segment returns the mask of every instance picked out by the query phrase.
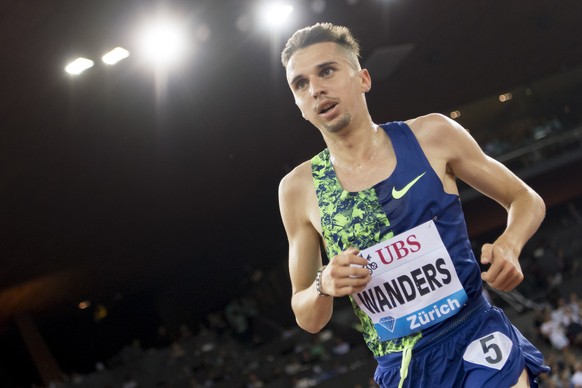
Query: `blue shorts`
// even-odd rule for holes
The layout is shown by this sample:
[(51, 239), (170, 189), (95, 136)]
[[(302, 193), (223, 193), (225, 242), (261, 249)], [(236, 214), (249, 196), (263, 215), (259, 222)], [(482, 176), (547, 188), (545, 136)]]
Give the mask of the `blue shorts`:
[[(531, 387), (538, 387), (534, 380), (540, 373), (549, 372), (549, 368), (543, 364), (543, 356), (509, 321), (502, 310), (492, 306), (482, 297), (467, 306), (456, 316), (447, 321), (439, 330), (426, 337), (421, 338), (412, 348), (412, 358), (408, 367), (408, 375), (404, 381), (403, 387), (420, 387), (441, 388), (464, 387), (470, 388), (483, 387), (506, 388), (516, 384), (524, 369), (527, 368)], [(402, 360), (402, 352), (377, 357), (378, 365), (374, 378), (380, 387), (398, 387), (400, 380), (400, 372)]]

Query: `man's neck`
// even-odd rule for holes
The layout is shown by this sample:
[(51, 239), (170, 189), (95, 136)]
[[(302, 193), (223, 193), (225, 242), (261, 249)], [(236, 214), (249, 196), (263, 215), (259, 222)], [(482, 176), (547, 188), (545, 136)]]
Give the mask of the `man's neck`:
[(330, 152), (332, 164), (337, 167), (345, 168), (349, 169), (367, 164), (374, 159), (379, 149), (383, 147), (384, 141), (384, 135), (379, 126), (370, 121), (356, 129), (345, 131), (341, 134), (337, 134), (334, 136), (329, 136), (326, 140), (327, 145)]

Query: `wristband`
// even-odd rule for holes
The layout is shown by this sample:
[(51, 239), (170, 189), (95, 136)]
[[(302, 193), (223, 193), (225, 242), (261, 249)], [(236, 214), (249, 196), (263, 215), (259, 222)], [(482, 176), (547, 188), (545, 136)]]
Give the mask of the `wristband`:
[(327, 294), (326, 294), (321, 291), (321, 278), (322, 272), (326, 267), (324, 264), (317, 272), (315, 281), (316, 285), (316, 289), (319, 296), (331, 296)]

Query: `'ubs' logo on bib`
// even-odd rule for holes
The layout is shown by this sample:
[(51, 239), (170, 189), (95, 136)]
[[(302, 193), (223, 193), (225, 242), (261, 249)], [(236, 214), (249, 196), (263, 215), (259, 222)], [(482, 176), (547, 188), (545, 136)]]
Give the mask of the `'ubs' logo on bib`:
[(404, 258), (410, 254), (418, 252), (421, 248), (421, 244), (417, 240), (416, 235), (415, 234), (409, 236), (404, 240), (391, 241), (391, 243), (382, 247), (382, 248), (375, 250), (373, 253), (383, 264), (388, 265), (392, 263), (396, 260), (400, 260)]

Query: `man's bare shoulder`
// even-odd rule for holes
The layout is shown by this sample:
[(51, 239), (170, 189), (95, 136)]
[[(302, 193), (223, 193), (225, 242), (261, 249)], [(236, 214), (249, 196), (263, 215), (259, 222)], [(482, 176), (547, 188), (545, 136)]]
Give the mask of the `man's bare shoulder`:
[(449, 118), (441, 114), (437, 113), (432, 113), (425, 115), (404, 121), (410, 127), (413, 132), (421, 132), (430, 131), (435, 129), (443, 129), (454, 126), (459, 126), (456, 122)]
[(295, 168), (282, 179), (279, 186), (279, 204), (285, 226), (287, 230), (294, 230), (299, 225), (311, 225), (315, 231), (321, 230), (317, 226), (318, 221), (317, 217), (318, 213), (317, 200), (315, 194), (315, 189), (311, 169), (311, 161), (306, 161)]
[(302, 163), (296, 167), (286, 175), (282, 179), (280, 183), (279, 188), (280, 195), (290, 194), (292, 195), (296, 195), (300, 192), (305, 190), (312, 181), (311, 163), (309, 160)]
[(437, 145), (444, 145), (449, 144), (459, 137), (468, 135), (468, 131), (458, 123), (444, 115), (437, 113), (432, 113), (405, 121), (420, 142)]

